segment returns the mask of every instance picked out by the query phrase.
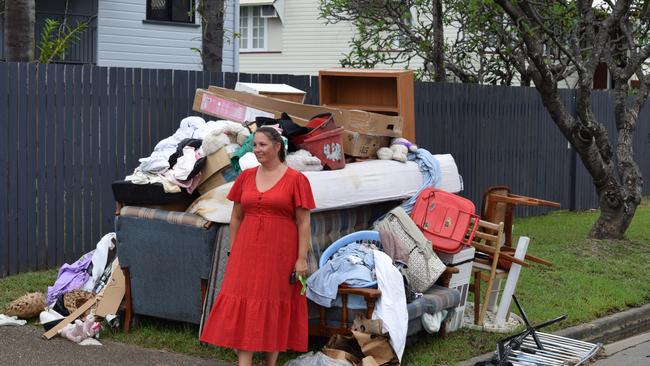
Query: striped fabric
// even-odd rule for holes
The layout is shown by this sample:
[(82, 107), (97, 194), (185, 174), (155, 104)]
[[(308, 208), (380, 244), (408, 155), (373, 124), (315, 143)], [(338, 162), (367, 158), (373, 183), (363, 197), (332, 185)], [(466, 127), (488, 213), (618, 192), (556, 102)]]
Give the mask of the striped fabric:
[[(423, 329), (421, 317), (424, 313), (434, 314), (446, 308), (449, 312), (446, 318), (451, 318), (455, 309), (460, 303), (460, 293), (456, 290), (434, 285), (425, 292), (423, 296), (415, 300), (407, 305), (408, 318), (407, 337), (416, 334)], [(340, 327), (341, 308), (337, 307), (325, 309), (326, 319), (326, 324), (331, 327)], [(365, 317), (365, 309), (348, 309), (348, 321), (350, 322), (358, 315)], [(315, 309), (310, 309), (310, 314), (309, 320), (310, 324), (319, 324), (320, 320), (316, 307), (312, 307)], [(309, 303), (311, 308), (313, 304)]]
[(451, 289), (435, 285), (434, 285), (426, 291), (421, 298), (415, 300), (407, 305), (409, 317), (409, 319), (413, 319), (421, 317), (425, 313), (434, 314), (438, 311), (455, 307), (460, 303), (460, 295), (459, 291), (455, 289)]
[(225, 270), (228, 259), (227, 253), (228, 251), (230, 238), (229, 233), (229, 225), (225, 224), (216, 224), (219, 225), (215, 239), (215, 244), (211, 260), (211, 264), (209, 280), (206, 296), (203, 306), (199, 332), (199, 337), (203, 329), (203, 326), (211, 310), (222, 283)]
[(203, 227), (209, 222), (198, 215), (182, 212), (171, 211), (148, 208), (132, 206), (124, 206), (120, 211), (120, 215), (128, 217), (134, 217), (146, 219), (153, 219), (165, 221), (174, 224), (179, 224), (197, 227)]
[(338, 239), (350, 233), (371, 228), (374, 221), (398, 205), (402, 201), (391, 201), (354, 207), (354, 208), (318, 212), (311, 215), (311, 241), (308, 262), (310, 274), (317, 270), (319, 259), (323, 251), (332, 243)]

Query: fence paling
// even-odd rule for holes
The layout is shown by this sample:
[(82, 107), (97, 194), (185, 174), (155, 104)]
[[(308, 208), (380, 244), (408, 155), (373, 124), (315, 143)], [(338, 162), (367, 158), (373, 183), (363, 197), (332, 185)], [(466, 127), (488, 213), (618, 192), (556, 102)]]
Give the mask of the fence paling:
[[(64, 262), (72, 262), (95, 246), (100, 237), (113, 230), (114, 204), (110, 183), (131, 173), (138, 163), (137, 159), (150, 154), (158, 141), (174, 133), (183, 117), (195, 114), (191, 109), (195, 89), (214, 85), (234, 88), (237, 81), (285, 83), (306, 91), (306, 103), (318, 104), (318, 77), (312, 76), (221, 73), (143, 69), (107, 68), (88, 65), (44, 65), (0, 63), (0, 95), (3, 103), (0, 112), (0, 179), (6, 193), (0, 199), (0, 277), (31, 270), (59, 267)], [(561, 202), (564, 208), (586, 209), (597, 206), (597, 198), (589, 175), (551, 120), (535, 89), (415, 82), (417, 144), (435, 153), (452, 153), (466, 186), (463, 195), (473, 200), (479, 209), (483, 190), (490, 185), (509, 184), (514, 192)], [(635, 155), (643, 174), (650, 171), (650, 132), (650, 108), (645, 108), (640, 115), (635, 138)], [(606, 123), (612, 142), (616, 138), (611, 104), (612, 96), (610, 92), (594, 92), (592, 99), (596, 116)], [(569, 110), (575, 114), (575, 91), (563, 90), (561, 95)], [(549, 208), (518, 208), (517, 215), (533, 215), (547, 212)], [(645, 185), (644, 194), (650, 194), (650, 187)]]

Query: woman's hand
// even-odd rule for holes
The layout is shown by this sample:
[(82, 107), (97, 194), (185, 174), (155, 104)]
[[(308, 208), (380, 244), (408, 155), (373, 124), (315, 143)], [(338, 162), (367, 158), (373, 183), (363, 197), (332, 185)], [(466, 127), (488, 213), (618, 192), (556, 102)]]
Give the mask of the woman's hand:
[(296, 262), (295, 267), (296, 276), (301, 276), (305, 277), (307, 275), (308, 267), (306, 258), (298, 258)]

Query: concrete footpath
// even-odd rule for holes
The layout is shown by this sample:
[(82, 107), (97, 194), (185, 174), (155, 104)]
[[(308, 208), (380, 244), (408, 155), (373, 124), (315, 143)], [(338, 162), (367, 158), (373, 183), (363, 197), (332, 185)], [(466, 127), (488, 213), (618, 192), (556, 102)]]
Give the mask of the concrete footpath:
[(81, 346), (60, 337), (55, 337), (50, 340), (42, 339), (42, 328), (27, 325), (23, 326), (0, 326), (0, 365), (30, 366), (51, 365), (82, 366), (95, 365), (120, 366), (127, 365), (160, 366), (183, 366), (187, 365), (200, 366), (230, 366), (231, 364), (208, 359), (143, 348), (105, 340), (100, 340), (103, 346)]
[[(650, 303), (638, 308), (633, 308), (625, 311), (600, 318), (588, 323), (575, 326), (554, 332), (554, 334), (575, 339), (596, 343), (597, 342), (605, 344), (614, 342), (639, 335), (644, 333), (650, 331)], [(489, 360), (494, 353), (490, 352), (459, 363), (458, 366), (472, 366), (477, 362)], [(650, 365), (650, 360), (644, 365)]]
[(650, 362), (650, 333), (643, 333), (605, 346), (606, 358), (599, 360), (592, 365), (594, 366), (647, 366)]

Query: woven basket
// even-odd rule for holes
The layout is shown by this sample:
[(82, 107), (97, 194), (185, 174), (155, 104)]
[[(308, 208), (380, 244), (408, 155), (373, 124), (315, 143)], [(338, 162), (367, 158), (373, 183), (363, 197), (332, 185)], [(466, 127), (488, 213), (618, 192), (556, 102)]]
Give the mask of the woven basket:
[(8, 304), (5, 308), (4, 313), (9, 316), (16, 316), (23, 319), (28, 319), (33, 318), (39, 315), (41, 311), (43, 311), (45, 307), (45, 299), (43, 294), (39, 292), (26, 294)]

